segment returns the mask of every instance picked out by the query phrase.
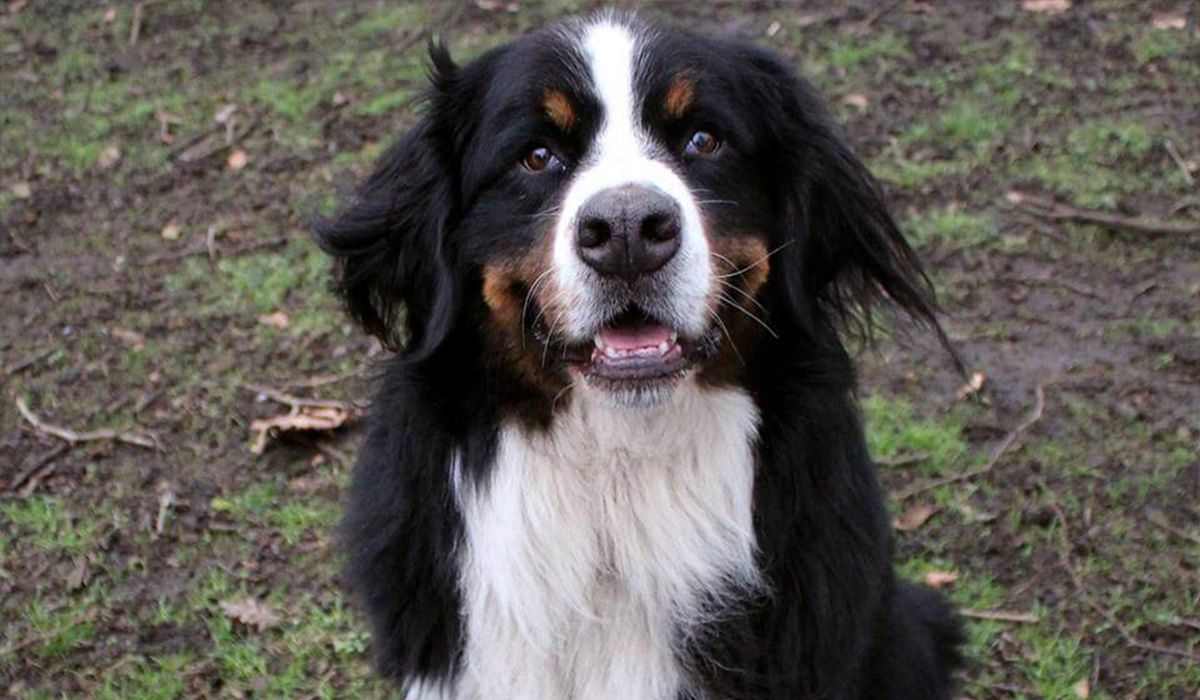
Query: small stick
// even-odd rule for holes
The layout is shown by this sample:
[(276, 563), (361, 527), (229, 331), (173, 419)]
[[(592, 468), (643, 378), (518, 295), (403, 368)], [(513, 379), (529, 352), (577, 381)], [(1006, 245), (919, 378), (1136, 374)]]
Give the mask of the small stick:
[(6, 376), (11, 376), (20, 372), (37, 363), (52, 354), (56, 348), (50, 347), (32, 356), (7, 367), (4, 371)]
[(158, 445), (153, 438), (134, 433), (118, 431), (114, 429), (101, 429), (82, 433), (66, 428), (47, 423), (38, 418), (28, 407), (24, 399), (19, 397), (15, 403), (18, 410), (22, 416), (37, 432), (59, 438), (71, 445), (87, 442), (98, 441), (116, 441), (151, 449), (157, 449)]
[(340, 401), (316, 399), (310, 399), (294, 396), (267, 386), (254, 384), (240, 384), (245, 389), (260, 394), (283, 405), (295, 408), (303, 407), (324, 408), (330, 408), (339, 410), (352, 411), (353, 409), (345, 403)]
[(1071, 541), (1068, 524), (1065, 514), (1056, 501), (1049, 504), (1060, 524), (1061, 541), (1059, 558), (1061, 566), (1067, 573), (1075, 590), (1086, 603), (1112, 626), (1129, 646), (1147, 651), (1179, 657), (1200, 664), (1200, 655), (1181, 650), (1150, 643), (1135, 637), (1121, 624), (1109, 610), (1091, 596), (1088, 590), (1074, 569), (1071, 558)]
[(1200, 234), (1200, 223), (1168, 221), (1145, 217), (1131, 217), (1078, 208), (1051, 200), (1012, 190), (1006, 197), (1009, 202), (1018, 208), (1033, 215), (1050, 220), (1097, 224), (1112, 229), (1145, 234), (1166, 234), (1189, 235)]
[(143, 2), (135, 2), (133, 8), (129, 40), (129, 44), (133, 45), (137, 43), (139, 37), (142, 19), (143, 9)]
[(1164, 148), (1170, 157), (1178, 167), (1183, 175), (1187, 186), (1191, 187), (1195, 185), (1195, 180), (1191, 174), (1185, 161), (1170, 139), (1164, 139), (1163, 144)]
[(999, 445), (994, 449), (986, 464), (977, 469), (946, 477), (932, 480), (924, 484), (918, 485), (902, 491), (895, 495), (896, 500), (903, 500), (935, 488), (976, 478), (991, 471), (1003, 456), (1013, 445), (1021, 434), (1039, 420), (1043, 414), (1045, 403), (1044, 388), (1040, 384), (1035, 387), (1035, 404), (1028, 417), (1006, 435)]
[(22, 489), (27, 483), (34, 486), (52, 471), (54, 461), (68, 450), (70, 446), (66, 444), (61, 444), (45, 453), (35, 460), (11, 480), (6, 489), (11, 492), (19, 492), (21, 496), (26, 496), (33, 490)]
[(964, 609), (960, 609), (958, 612), (960, 616), (972, 619), (1028, 624), (1033, 624), (1037, 623), (1041, 620), (1036, 614), (1023, 612), (1015, 612), (998, 610), (992, 611), (980, 611)]
[(316, 388), (337, 383), (360, 376), (366, 372), (368, 367), (362, 366), (352, 370), (339, 374), (323, 375), (297, 380), (284, 385), (290, 388)]

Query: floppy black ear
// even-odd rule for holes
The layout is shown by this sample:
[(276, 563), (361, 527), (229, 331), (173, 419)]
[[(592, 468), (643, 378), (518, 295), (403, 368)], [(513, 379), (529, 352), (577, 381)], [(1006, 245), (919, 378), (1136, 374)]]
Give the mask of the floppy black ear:
[(831, 321), (841, 327), (870, 333), (872, 309), (882, 302), (897, 307), (916, 320), (932, 327), (941, 335), (932, 288), (914, 251), (910, 248), (890, 214), (878, 182), (844, 142), (817, 92), (777, 56), (760, 49), (750, 49), (749, 61), (756, 67), (758, 104), (763, 106), (772, 143), (767, 144), (779, 179), (779, 200), (784, 220), (784, 241), (780, 241), (781, 277), (787, 301), (805, 322)]
[(350, 315), (387, 346), (411, 352), (436, 345), (447, 332), (457, 297), (448, 259), (444, 233), (455, 215), (457, 204), (449, 153), (450, 147), (438, 109), (438, 96), (453, 79), (457, 69), (443, 47), (431, 45), (434, 86), (426, 116), (383, 155), (370, 176), (359, 187), (351, 203), (333, 218), (320, 218), (314, 226), (319, 247), (336, 258), (334, 286)]

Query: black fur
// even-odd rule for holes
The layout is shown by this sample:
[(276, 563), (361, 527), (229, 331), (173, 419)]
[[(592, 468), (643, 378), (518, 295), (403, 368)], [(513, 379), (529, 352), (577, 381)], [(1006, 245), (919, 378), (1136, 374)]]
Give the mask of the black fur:
[[(689, 181), (741, 207), (705, 210), (714, 226), (760, 231), (776, 253), (761, 301), (777, 337), (762, 336), (746, 354), (745, 386), (761, 410), (754, 509), (761, 564), (772, 593), (696, 634), (681, 653), (694, 673), (692, 695), (705, 698), (950, 698), (961, 632), (947, 605), (934, 593), (898, 581), (890, 563), (890, 530), (854, 398), (855, 371), (842, 339), (847, 330), (870, 327), (869, 310), (882, 301), (936, 328), (933, 297), (918, 262), (888, 212), (877, 183), (843, 141), (814, 91), (778, 57), (762, 49), (664, 29), (641, 69), (647, 83), (684, 65), (698, 85), (698, 118), (722, 124), (730, 146), (722, 161), (689, 169)], [(321, 246), (339, 260), (337, 286), (350, 314), (400, 353), (385, 369), (369, 434), (354, 475), (344, 528), (349, 578), (373, 622), (379, 668), (390, 678), (447, 678), (458, 668), (463, 644), (456, 553), (464, 527), (450, 488), (449, 464), (457, 454), (469, 476), (487, 472), (501, 417), (532, 396), (485, 347), (479, 266), (533, 242), (541, 231), (521, 223), (555, 203), (553, 188), (525, 192), (506, 170), (539, 127), (522, 124), (518, 107), (524, 94), (549, 81), (587, 103), (577, 82), (581, 68), (551, 33), (537, 33), (459, 68), (435, 48), (433, 86), (424, 118), (389, 151), (343, 214), (316, 227)], [(554, 136), (565, 153), (584, 148), (591, 125), (585, 109), (573, 137)], [(660, 136), (670, 142), (677, 127), (666, 125)]]

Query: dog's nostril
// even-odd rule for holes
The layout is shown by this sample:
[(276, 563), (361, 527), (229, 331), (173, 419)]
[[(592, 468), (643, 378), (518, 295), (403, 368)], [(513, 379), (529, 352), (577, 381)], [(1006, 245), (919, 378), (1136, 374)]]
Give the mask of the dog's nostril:
[(582, 248), (594, 248), (606, 244), (612, 237), (612, 227), (605, 219), (597, 218), (590, 218), (584, 220), (579, 227), (577, 242)]
[(673, 213), (656, 213), (647, 216), (642, 222), (640, 234), (644, 240), (651, 242), (663, 242), (678, 238), (680, 231), (680, 225), (678, 217)]

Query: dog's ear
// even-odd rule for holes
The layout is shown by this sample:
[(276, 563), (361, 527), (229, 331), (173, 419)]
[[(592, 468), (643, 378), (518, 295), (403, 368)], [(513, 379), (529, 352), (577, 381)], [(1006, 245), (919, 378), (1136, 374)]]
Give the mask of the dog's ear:
[(453, 83), (458, 69), (443, 46), (430, 43), (433, 88), (428, 96), (425, 116), (381, 157), (371, 175), (358, 188), (350, 204), (333, 218), (319, 218), (314, 226), (317, 242), (324, 251), (336, 258), (334, 286), (350, 315), (388, 347), (413, 352), (436, 345), (447, 334), (458, 295), (451, 272), (445, 233), (455, 217), (458, 206), (450, 153), (452, 146), (445, 133), (454, 126), (445, 124), (446, 115), (440, 112), (441, 97)]
[(920, 323), (929, 325), (941, 335), (932, 288), (914, 251), (910, 248), (890, 214), (878, 182), (845, 143), (815, 90), (778, 56), (761, 49), (747, 47), (745, 57), (753, 68), (753, 101), (766, 123), (763, 132), (769, 135), (765, 150), (778, 184), (777, 200), (783, 222), (783, 240), (776, 242), (781, 260), (771, 268), (782, 268), (778, 280), (788, 304), (804, 323), (831, 322), (841, 328), (871, 333), (871, 310), (881, 302), (894, 305)]

